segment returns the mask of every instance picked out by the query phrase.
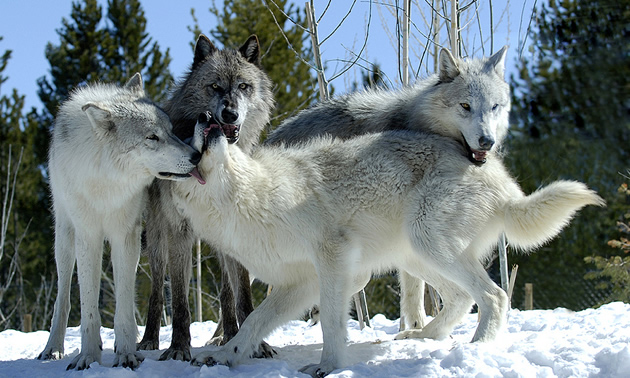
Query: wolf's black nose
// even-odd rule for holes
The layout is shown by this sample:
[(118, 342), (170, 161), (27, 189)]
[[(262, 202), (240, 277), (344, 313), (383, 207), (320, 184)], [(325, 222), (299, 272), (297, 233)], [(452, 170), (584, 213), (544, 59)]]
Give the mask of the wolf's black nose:
[(222, 110), (221, 115), (223, 122), (228, 124), (232, 124), (238, 119), (239, 115), (237, 112), (228, 108), (226, 108)]
[(202, 155), (200, 152), (194, 152), (191, 156), (190, 160), (189, 158), (190, 163), (196, 166), (200, 162)]
[(486, 151), (490, 150), (493, 146), (495, 142), (494, 139), (484, 136), (483, 136), (479, 138), (479, 146), (481, 150), (485, 150)]

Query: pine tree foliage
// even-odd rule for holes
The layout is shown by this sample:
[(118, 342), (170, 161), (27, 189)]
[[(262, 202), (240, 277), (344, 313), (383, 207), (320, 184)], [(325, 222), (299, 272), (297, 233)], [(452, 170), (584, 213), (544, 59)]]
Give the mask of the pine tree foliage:
[(62, 27), (57, 32), (60, 38), (59, 45), (48, 43), (45, 54), (50, 63), (50, 79), (42, 76), (38, 81), (39, 89), (38, 94), (45, 107), (43, 119), (50, 121), (55, 115), (60, 103), (67, 98), (71, 90), (78, 85), (97, 82), (125, 83), (135, 72), (142, 72), (146, 91), (152, 99), (159, 102), (165, 97), (169, 86), (173, 79), (168, 67), (171, 59), (168, 50), (162, 53), (157, 42), (151, 44), (151, 39), (146, 32), (146, 18), (138, 0), (108, 0), (107, 20), (103, 20), (103, 10), (96, 0), (86, 0), (73, 2), (70, 20), (63, 18)]
[[(13, 89), (10, 94), (0, 96), (0, 139), (2, 143), (0, 149), (0, 200), (6, 226), (3, 237), (2, 253), (0, 253), (0, 329), (12, 328), (21, 329), (22, 313), (32, 313), (34, 324), (42, 324), (44, 318), (50, 317), (36, 299), (43, 283), (51, 281), (55, 273), (54, 265), (50, 265), (50, 242), (52, 235), (49, 221), (48, 198), (40, 164), (42, 158), (36, 149), (41, 141), (36, 115), (32, 112), (24, 116), (24, 96)], [(7, 78), (2, 75), (11, 58), (11, 51), (6, 51), (0, 58), (0, 89)]]
[(627, 170), (630, 151), (630, 54), (630, 0), (561, 0), (541, 4), (535, 20), (536, 27), (531, 36), (530, 58), (522, 61), (518, 78), (512, 78), (513, 92), (512, 124), (507, 144), (507, 162), (526, 192), (531, 192), (540, 186), (557, 179), (572, 179), (582, 181), (600, 193), (608, 202), (607, 209), (586, 208), (558, 238), (531, 255), (513, 257), (511, 262), (519, 264), (514, 304), (519, 307), (522, 299), (524, 282), (532, 282), (535, 286), (534, 306), (541, 308), (565, 307), (578, 310), (602, 301), (602, 293), (594, 288), (595, 282), (584, 279), (584, 274), (591, 268), (584, 263), (584, 256), (605, 254), (616, 214), (620, 211), (618, 202), (614, 198), (620, 172)]
[[(622, 301), (626, 303), (630, 303), (630, 228), (630, 207), (626, 207), (626, 211), (624, 211), (621, 220), (617, 221), (617, 229), (620, 235), (618, 239), (613, 239), (608, 242), (609, 246), (624, 253), (624, 256), (616, 255), (611, 257), (597, 256), (589, 256), (585, 258), (586, 263), (594, 264), (596, 269), (586, 274), (585, 278), (599, 281), (597, 288), (604, 290), (610, 294), (599, 304), (603, 304), (615, 301)], [(625, 198), (625, 205), (630, 205), (630, 190), (625, 182), (618, 189), (619, 194)]]

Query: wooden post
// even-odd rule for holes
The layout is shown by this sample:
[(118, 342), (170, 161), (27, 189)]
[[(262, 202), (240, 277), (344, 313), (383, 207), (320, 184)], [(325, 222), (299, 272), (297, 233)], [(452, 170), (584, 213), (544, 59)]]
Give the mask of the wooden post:
[(25, 314), (23, 320), (23, 332), (32, 332), (32, 315), (30, 314)]
[(508, 308), (511, 308), (511, 302), (513, 293), (513, 289), (514, 287), (518, 269), (518, 265), (514, 264), (512, 270), (510, 274), (509, 287), (509, 288), (507, 292), (508, 296), (508, 300), (510, 304)]
[(197, 321), (202, 323), (202, 302), (201, 279), (201, 242), (198, 237), (196, 245), (197, 265), (197, 312), (196, 310), (197, 316)]
[(531, 283), (526, 283), (525, 286), (525, 310), (533, 310), (533, 284)]

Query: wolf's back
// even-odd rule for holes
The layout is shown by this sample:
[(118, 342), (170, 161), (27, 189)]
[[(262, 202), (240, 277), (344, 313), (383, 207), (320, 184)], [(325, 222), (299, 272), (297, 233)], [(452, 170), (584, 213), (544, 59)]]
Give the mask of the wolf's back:
[(526, 250), (540, 246), (554, 237), (567, 225), (578, 210), (587, 205), (605, 206), (605, 201), (594, 191), (589, 189), (582, 183), (571, 181), (557, 181), (526, 196), (511, 200), (505, 208), (505, 232), (510, 244)]

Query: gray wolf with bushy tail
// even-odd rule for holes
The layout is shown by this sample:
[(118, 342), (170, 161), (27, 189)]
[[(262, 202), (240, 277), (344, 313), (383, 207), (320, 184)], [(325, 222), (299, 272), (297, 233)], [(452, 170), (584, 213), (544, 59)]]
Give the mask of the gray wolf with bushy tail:
[[(584, 184), (571, 181), (557, 181), (529, 195), (524, 194), (496, 154), (486, 149), (483, 164), (473, 164), (466, 148), (453, 138), (435, 134), (405, 130), (374, 133), (343, 141), (329, 137), (316, 138), (297, 146), (262, 146), (249, 155), (228, 140), (229, 130), (206, 114), (201, 114), (191, 144), (203, 154), (194, 179), (172, 183), (173, 202), (188, 218), (196, 234), (203, 235), (245, 266), (255, 277), (273, 286), (271, 293), (246, 319), (236, 336), (218, 349), (207, 349), (192, 359), (194, 364), (238, 364), (256, 352), (262, 339), (279, 326), (301, 314), (314, 303), (320, 304), (323, 338), (321, 362), (303, 367), (302, 371), (313, 376), (322, 376), (345, 365), (348, 305), (351, 295), (365, 285), (373, 274), (395, 269), (428, 282), (439, 291), (444, 303), (442, 311), (422, 330), (413, 330), (413, 337), (441, 339), (447, 337), (475, 302), (480, 307), (480, 321), (472, 341), (490, 341), (496, 339), (504, 324), (508, 304), (506, 293), (489, 278), (483, 266), (503, 231), (516, 249), (528, 250), (538, 247), (558, 234), (579, 209), (587, 205), (603, 205), (604, 201)], [(470, 111), (456, 102), (457, 110)]]
[(116, 306), (114, 321), (114, 329), (116, 338), (114, 366), (137, 368), (144, 358), (136, 350), (137, 327), (134, 312), (135, 275), (140, 255), (142, 216), (147, 203), (147, 189), (154, 179), (181, 180), (187, 178), (200, 159), (200, 154), (174, 135), (167, 114), (146, 97), (140, 74), (135, 74), (124, 87), (107, 84), (94, 84), (76, 89), (61, 106), (55, 121), (49, 152), (49, 171), (55, 221), (55, 257), (58, 275), (58, 294), (55, 304), (50, 337), (39, 359), (58, 359), (63, 357), (65, 336), (70, 308), (70, 291), (72, 275), (76, 259), (81, 301), (81, 351), (71, 362), (67, 369), (87, 369), (92, 362), (101, 363), (102, 344), (100, 336), (101, 323), (98, 308), (104, 240), (110, 243), (114, 275)]
[[(261, 132), (269, 120), (274, 103), (270, 80), (260, 66), (260, 46), (256, 36), (252, 36), (238, 49), (217, 49), (205, 35), (200, 35), (196, 43), (193, 62), (190, 70), (178, 84), (163, 107), (173, 122), (175, 134), (183, 140), (191, 138), (199, 113), (211, 111), (223, 126), (229, 143), (238, 143), (242, 151), (249, 152), (259, 141)], [(145, 332), (137, 349), (158, 349), (161, 313), (164, 300), (163, 289), (166, 268), (168, 264), (171, 280), (173, 316), (173, 329), (171, 346), (159, 356), (161, 360), (169, 359), (190, 360), (190, 324), (191, 320), (188, 297), (192, 263), (191, 251), (195, 238), (200, 237), (216, 249), (219, 245), (201, 234), (195, 234), (188, 220), (173, 204), (169, 181), (155, 180), (148, 193), (150, 198), (146, 226), (146, 238), (152, 277), (152, 288)], [(217, 254), (222, 266), (222, 282), (220, 295), (223, 337), (224, 342), (233, 337), (238, 330), (238, 326), (253, 309), (249, 275), (244, 267), (219, 250)], [(274, 353), (269, 345), (262, 343), (259, 355), (266, 358)]]

